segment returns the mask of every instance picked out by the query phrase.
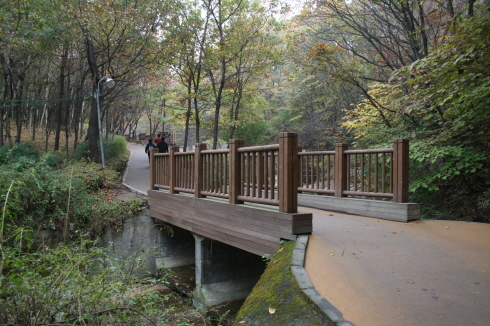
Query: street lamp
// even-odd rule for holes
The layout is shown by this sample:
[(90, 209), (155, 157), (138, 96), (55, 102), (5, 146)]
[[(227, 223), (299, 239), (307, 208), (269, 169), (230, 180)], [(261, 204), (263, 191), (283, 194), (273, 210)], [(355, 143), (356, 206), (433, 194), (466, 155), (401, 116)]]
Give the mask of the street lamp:
[(102, 131), (101, 123), (100, 102), (100, 84), (101, 82), (105, 84), (108, 88), (112, 88), (115, 84), (115, 81), (111, 78), (107, 76), (105, 76), (99, 80), (97, 85), (96, 100), (97, 104), (98, 124), (99, 132), (100, 146), (101, 154), (102, 166), (105, 166), (105, 161), (103, 144)]

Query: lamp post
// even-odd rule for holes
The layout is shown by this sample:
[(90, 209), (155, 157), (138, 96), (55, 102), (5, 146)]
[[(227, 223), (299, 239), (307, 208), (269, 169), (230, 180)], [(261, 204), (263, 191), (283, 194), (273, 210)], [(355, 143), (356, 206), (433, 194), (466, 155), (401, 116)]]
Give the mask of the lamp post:
[(97, 104), (98, 123), (99, 133), (100, 146), (101, 156), (101, 160), (102, 166), (105, 166), (105, 159), (103, 143), (102, 132), (101, 120), (100, 103), (100, 83), (103, 82), (107, 87), (111, 88), (114, 86), (115, 82), (113, 79), (107, 76), (105, 76), (99, 80), (97, 84), (96, 100)]

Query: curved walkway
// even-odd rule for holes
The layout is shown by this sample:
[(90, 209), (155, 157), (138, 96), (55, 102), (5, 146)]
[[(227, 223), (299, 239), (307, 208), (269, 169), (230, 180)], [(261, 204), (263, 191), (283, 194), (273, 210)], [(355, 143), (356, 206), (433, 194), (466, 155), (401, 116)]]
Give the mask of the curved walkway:
[[(313, 233), (309, 238), (306, 254), (305, 269), (316, 290), (343, 314), (344, 319), (358, 326), (435, 326), (490, 325), (490, 224), (447, 221), (420, 221), (403, 223), (329, 212), (301, 207), (301, 211), (313, 213)], [(144, 145), (133, 143), (127, 145), (132, 154), (123, 182), (134, 191), (144, 195), (149, 188), (149, 169), (148, 158), (144, 151)]]
[(358, 326), (391, 326), (395, 325), (434, 326), (490, 325), (490, 224), (449, 221), (419, 221), (403, 223), (302, 208), (301, 211), (313, 212), (313, 233), (309, 239), (305, 262), (305, 269), (316, 290), (343, 314), (344, 319)]

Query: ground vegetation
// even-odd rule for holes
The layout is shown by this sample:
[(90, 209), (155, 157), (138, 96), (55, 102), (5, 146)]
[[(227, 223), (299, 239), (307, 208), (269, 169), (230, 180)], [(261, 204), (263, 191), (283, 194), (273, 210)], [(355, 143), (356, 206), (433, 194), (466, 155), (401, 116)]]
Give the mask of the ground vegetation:
[[(120, 196), (119, 182), (121, 174), (115, 168), (128, 158), (124, 137), (117, 137), (105, 145), (110, 156), (106, 168), (89, 160), (87, 144), (81, 144), (69, 158), (62, 151), (43, 153), (32, 143), (19, 142), (12, 149), (7, 145), (0, 149), (0, 186), (1, 198), (0, 225), (0, 324), (5, 325), (164, 325), (211, 325), (210, 318), (192, 309), (190, 299), (171, 290), (170, 274), (154, 275), (145, 269), (145, 253), (140, 253), (123, 260), (115, 258), (114, 253), (99, 240), (106, 229), (120, 230), (126, 218), (137, 217), (146, 206), (146, 202), (134, 196)], [(221, 321), (220, 316), (213, 316), (214, 325)]]

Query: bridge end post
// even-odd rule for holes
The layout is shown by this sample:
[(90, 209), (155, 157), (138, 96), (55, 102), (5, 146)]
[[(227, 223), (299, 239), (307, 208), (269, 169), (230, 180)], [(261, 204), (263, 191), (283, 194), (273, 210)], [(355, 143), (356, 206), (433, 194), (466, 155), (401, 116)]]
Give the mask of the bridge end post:
[(203, 185), (203, 158), (201, 152), (202, 151), (207, 149), (206, 144), (202, 143), (198, 143), (195, 145), (194, 160), (194, 197), (198, 198), (202, 198), (204, 197), (201, 193), (201, 192)]
[(156, 166), (156, 160), (154, 154), (157, 153), (158, 149), (156, 148), (154, 148), (150, 150), (150, 190), (157, 190), (154, 185), (155, 185), (156, 181), (156, 175), (157, 171)]
[(393, 197), (393, 201), (399, 203), (408, 203), (409, 169), (409, 139), (395, 139), (393, 147), (393, 183), (392, 187)]
[(346, 154), (343, 153), (348, 149), (348, 144), (342, 143), (338, 143), (335, 148), (334, 169), (334, 183), (335, 197), (344, 197), (344, 191), (347, 189), (348, 164)]
[(279, 212), (286, 213), (297, 213), (298, 199), (298, 184), (299, 178), (298, 174), (299, 170), (298, 141), (298, 133), (281, 132), (279, 137), (278, 180), (279, 204)]
[(237, 149), (244, 146), (244, 139), (231, 139), (229, 142), (229, 171), (230, 176), (229, 183), (229, 204), (241, 204), (244, 202), (237, 199), (237, 198), (240, 193), (243, 186), (241, 183), (241, 163), (240, 156)]

